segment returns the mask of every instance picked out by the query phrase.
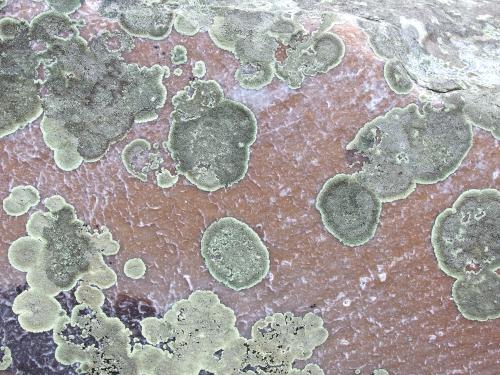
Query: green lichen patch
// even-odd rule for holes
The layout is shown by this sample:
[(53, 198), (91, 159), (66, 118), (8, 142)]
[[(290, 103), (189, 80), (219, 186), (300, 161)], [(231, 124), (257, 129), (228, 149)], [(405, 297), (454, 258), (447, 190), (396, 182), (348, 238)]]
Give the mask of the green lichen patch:
[(228, 287), (237, 290), (247, 289), (262, 281), (269, 271), (269, 254), (267, 249), (253, 229), (246, 224), (236, 219), (229, 217), (225, 217), (214, 222), (205, 230), (201, 242), (201, 254), (210, 273), (214, 278)]
[(147, 181), (147, 174), (143, 170), (148, 164), (149, 155), (151, 150), (151, 144), (147, 140), (141, 139), (135, 139), (125, 146), (121, 154), (122, 161), (127, 171), (133, 176), (144, 182)]
[(39, 62), (36, 53), (32, 52), (29, 24), (24, 21), (8, 17), (0, 18), (0, 138), (8, 135), (25, 126), (40, 116), (42, 112), (41, 100), (39, 96), (39, 85), (36, 81)]
[[(38, 211), (32, 214), (26, 225), (28, 236), (22, 237), (14, 241), (9, 248), (8, 253), (9, 260), (14, 268), (27, 273), (26, 278), (29, 288), (25, 293), (18, 296), (13, 304), (17, 307), (14, 312), (19, 315), (19, 320), (24, 329), (38, 332), (52, 329), (55, 323), (55, 319), (60, 309), (59, 303), (53, 297), (63, 291), (72, 289), (79, 280), (93, 286), (101, 288), (110, 288), (116, 281), (116, 273), (103, 261), (103, 256), (116, 254), (119, 247), (118, 243), (112, 239), (111, 234), (105, 229), (100, 232), (91, 232), (76, 216), (75, 209), (59, 196), (54, 196), (45, 200), (45, 205), (48, 211)], [(37, 304), (41, 304), (45, 309), (36, 309)]]
[[(6, 370), (11, 366), (12, 362), (11, 350), (6, 346), (0, 346), (0, 371)], [(0, 1), (0, 8), (2, 7), (2, 3)]]
[(200, 26), (196, 20), (192, 17), (189, 18), (177, 13), (173, 24), (174, 28), (179, 34), (189, 36), (193, 36), (200, 31)]
[(174, 160), (177, 164), (177, 171), (185, 176), (200, 189), (207, 191), (214, 191), (223, 187), (229, 187), (242, 179), (247, 171), (251, 145), (255, 141), (257, 128), (255, 116), (246, 106), (225, 98), (221, 87), (217, 82), (198, 80), (176, 94), (172, 100), (174, 107), (168, 141), (168, 147)]
[(183, 74), (183, 70), (180, 68), (178, 67), (173, 70), (173, 74), (178, 77), (182, 75)]
[(156, 174), (156, 182), (158, 187), (165, 189), (169, 188), (176, 184), (178, 180), (178, 176), (176, 175), (172, 175), (172, 174), (169, 170), (163, 169), (161, 171)]
[(179, 65), (184, 64), (188, 61), (187, 50), (183, 45), (176, 45), (172, 48), (170, 56), (172, 64), (175, 65)]
[(324, 375), (323, 371), (318, 365), (314, 364), (308, 364), (302, 369), (293, 369), (287, 374), (290, 375)]
[(347, 145), (347, 150), (352, 150), (364, 157), (364, 163), (362, 169), (356, 176), (358, 181), (376, 194), (382, 202), (386, 202), (407, 197), (414, 189), (417, 183), (428, 184), (435, 183), (444, 179), (456, 170), (472, 145), (472, 131), (470, 123), (465, 119), (461, 106), (447, 106), (441, 110), (433, 108), (428, 102), (421, 113), (416, 105), (412, 104), (404, 108), (394, 108), (387, 113), (367, 123), (358, 132), (354, 140)]
[(81, 6), (82, 0), (46, 0), (49, 6), (53, 9), (59, 12), (66, 13), (71, 13), (78, 9)]
[(194, 77), (198, 78), (202, 78), (205, 76), (206, 72), (206, 67), (204, 61), (196, 61), (192, 69), (192, 73)]
[(57, 39), (51, 42), (45, 54), (48, 58), (44, 61), (47, 77), (43, 85), (48, 92), (44, 97), (45, 114), (41, 126), (45, 142), (53, 150), (56, 163), (62, 170), (72, 170), (78, 167), (82, 161), (96, 161), (105, 154), (109, 146), (122, 138), (131, 128), (134, 122), (145, 122), (157, 118), (157, 110), (163, 106), (166, 96), (166, 90), (162, 83), (164, 69), (157, 65), (147, 68), (125, 63), (119, 52), (109, 48), (109, 33), (103, 33), (87, 42), (77, 35), (67, 39)]
[(467, 319), (483, 321), (491, 319), (495, 319), (500, 317), (500, 276), (495, 272), (488, 270), (484, 270), (476, 274), (469, 274), (455, 281), (452, 290), (452, 296), (461, 314)]
[(47, 296), (43, 290), (37, 289), (29, 289), (18, 295), (14, 301), (12, 308), (13, 312), (18, 315), (19, 323), (24, 330), (31, 332), (42, 332), (52, 329), (62, 311), (59, 303), (53, 296)]
[(139, 258), (135, 258), (127, 260), (124, 266), (124, 272), (127, 277), (134, 279), (139, 279), (144, 277), (146, 270), (146, 266), (143, 260)]
[(286, 59), (281, 63), (277, 63), (276, 68), (276, 76), (286, 82), (290, 88), (296, 89), (300, 87), (306, 76), (313, 76), (319, 73), (325, 73), (340, 64), (345, 52), (345, 47), (341, 39), (333, 33), (328, 32), (320, 33), (322, 32), (314, 33), (306, 40), (293, 42), (286, 51), (287, 55)]
[(438, 215), (432, 230), (432, 243), (440, 268), (447, 274), (456, 278), (461, 277), (472, 271), (476, 272), (483, 269), (494, 270), (500, 266), (500, 191), (492, 189), (470, 190), (463, 193), (452, 206)]
[(373, 375), (390, 375), (390, 373), (385, 369), (376, 369), (373, 371)]
[(465, 101), (464, 112), (466, 116), (472, 123), (474, 125), (483, 129), (491, 132), (496, 139), (500, 139), (500, 92), (492, 90), (490, 91), (484, 89), (479, 92), (466, 92), (463, 96), (463, 100)]
[(3, 201), (3, 208), (5, 212), (9, 215), (14, 216), (19, 216), (24, 214), (28, 212), (30, 208), (38, 204), (40, 200), (40, 196), (37, 189), (30, 185), (24, 186), (17, 186), (13, 188), (9, 195)]
[(406, 94), (410, 92), (413, 86), (412, 80), (399, 60), (391, 59), (385, 63), (384, 68), (384, 76), (386, 81), (389, 86), (395, 93), (400, 94)]
[(320, 212), (323, 224), (329, 232), (346, 245), (351, 246), (358, 246), (364, 244), (372, 238), (378, 225), (381, 211), (381, 202), (374, 193), (358, 182), (354, 176), (339, 174), (330, 179), (325, 183), (317, 197), (316, 203), (316, 207)]
[(0, 0), (0, 9), (1, 9), (7, 5), (7, 0)]
[(104, 16), (113, 19), (117, 19), (124, 30), (133, 36), (159, 40), (166, 38), (171, 32), (174, 16), (172, 6), (168, 1), (132, 0), (122, 0), (118, 1), (112, 0), (103, 0), (98, 11)]
[(500, 276), (496, 273), (500, 266), (500, 191), (493, 189), (471, 190), (464, 192), (451, 207), (439, 214), (432, 229), (432, 243), (439, 266), (445, 273), (457, 279), (453, 286), (452, 295), (454, 300), (463, 316), (472, 320), (481, 320), (494, 319), (500, 317)]

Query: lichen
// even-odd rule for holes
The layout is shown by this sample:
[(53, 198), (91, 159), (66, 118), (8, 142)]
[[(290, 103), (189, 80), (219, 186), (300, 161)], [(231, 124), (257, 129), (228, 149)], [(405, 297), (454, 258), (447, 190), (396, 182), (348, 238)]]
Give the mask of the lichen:
[(78, 9), (81, 5), (82, 1), (80, 0), (46, 0), (49, 6), (53, 9), (59, 12), (66, 13), (71, 13)]
[(221, 87), (217, 82), (197, 80), (183, 90), (179, 91), (172, 99), (174, 107), (168, 141), (168, 147), (173, 158), (177, 164), (177, 171), (202, 190), (211, 191), (230, 186), (241, 180), (246, 175), (250, 153), (250, 147), (256, 139), (256, 120), (254, 115), (246, 106), (225, 98)]
[(180, 68), (178, 67), (173, 70), (173, 74), (178, 77), (182, 75), (183, 74), (183, 70)]
[[(32, 214), (26, 225), (28, 236), (22, 237), (14, 241), (9, 248), (8, 253), (9, 260), (14, 268), (27, 273), (26, 280), (30, 289), (17, 297), (14, 304), (17, 308), (13, 311), (19, 315), (20, 324), (27, 330), (37, 332), (49, 330), (53, 328), (60, 307), (59, 302), (53, 298), (61, 292), (72, 289), (79, 280), (101, 288), (110, 288), (116, 281), (116, 275), (112, 269), (104, 263), (103, 256), (114, 255), (119, 249), (118, 243), (112, 239), (111, 235), (105, 228), (100, 232), (90, 232), (76, 216), (74, 208), (70, 205), (60, 196), (53, 196), (44, 201), (48, 212), (38, 211)], [(44, 309), (32, 309), (38, 304), (42, 305)]]
[(31, 207), (35, 206), (39, 203), (40, 199), (39, 193), (37, 189), (30, 185), (24, 186), (17, 186), (12, 189), (9, 195), (3, 201), (3, 208), (5, 212), (9, 215), (14, 216), (19, 216), (24, 214), (28, 212)]
[(187, 50), (183, 45), (176, 45), (172, 48), (171, 53), (171, 61), (173, 65), (179, 65), (184, 64), (188, 61)]
[(389, 372), (385, 369), (376, 369), (373, 371), (373, 375), (390, 375)]
[(463, 94), (463, 100), (465, 101), (464, 112), (467, 119), (471, 121), (472, 124), (483, 129), (491, 132), (496, 139), (500, 139), (500, 92), (490, 91), (484, 89), (478, 92), (468, 91)]
[(439, 267), (447, 274), (457, 279), (453, 287), (453, 297), (461, 313), (468, 319), (479, 320), (493, 319), (500, 316), (500, 276), (496, 272), (500, 267), (500, 191), (492, 189), (472, 190), (464, 192), (451, 207), (439, 214), (432, 229), (432, 242)]
[(42, 112), (42, 104), (39, 94), (39, 84), (36, 80), (39, 61), (36, 54), (32, 50), (31, 46), (32, 40), (30, 36), (29, 24), (24, 21), (4, 16), (0, 21), (0, 138), (8, 135), (25, 126), (40, 116)]
[(192, 73), (194, 77), (198, 78), (202, 78), (205, 76), (206, 72), (206, 67), (204, 61), (196, 61), (192, 69)]
[(253, 229), (246, 224), (232, 217), (225, 217), (214, 222), (205, 230), (201, 242), (201, 254), (210, 273), (214, 278), (228, 287), (237, 290), (247, 289), (262, 281), (269, 271), (269, 254), (267, 249)]
[(147, 174), (141, 170), (148, 165), (149, 153), (151, 149), (151, 144), (147, 140), (141, 139), (135, 139), (125, 146), (122, 151), (121, 155), (122, 161), (128, 173), (142, 181), (145, 182), (147, 181)]
[(45, 54), (48, 58), (44, 61), (47, 77), (43, 85), (48, 92), (44, 97), (45, 114), (41, 126), (45, 142), (54, 152), (56, 164), (63, 170), (71, 170), (76, 168), (84, 161), (96, 161), (105, 154), (110, 144), (117, 142), (130, 130), (134, 122), (145, 122), (157, 118), (156, 110), (164, 105), (166, 90), (162, 83), (164, 69), (158, 65), (148, 68), (125, 63), (119, 52), (107, 47), (109, 34), (105, 32), (87, 42), (78, 35), (74, 35), (68, 39), (56, 38), (51, 41)]
[(124, 30), (133, 36), (159, 40), (166, 38), (171, 32), (174, 19), (172, 5), (168, 1), (130, 0), (122, 0), (118, 1), (112, 0), (103, 0), (98, 11), (104, 16), (113, 19), (117, 19)]
[(134, 279), (139, 279), (144, 277), (146, 270), (146, 266), (144, 262), (141, 258), (135, 258), (127, 260), (124, 266), (124, 274), (128, 277)]
[[(0, 346), (0, 355), (1, 353), (0, 360), (0, 371), (6, 370), (11, 366), (12, 362), (11, 350), (6, 346)], [(1, 1), (0, 3), (0, 9), (2, 6)]]
[(400, 94), (406, 94), (410, 92), (413, 86), (412, 80), (410, 78), (404, 67), (399, 60), (391, 59), (385, 63), (384, 68), (384, 76), (386, 81), (388, 85), (395, 93)]
[(407, 197), (415, 188), (416, 183), (427, 184), (435, 183), (443, 180), (457, 169), (472, 145), (472, 131), (470, 123), (464, 118), (461, 105), (448, 106), (440, 110), (434, 108), (426, 102), (421, 113), (415, 103), (403, 108), (394, 108), (385, 114), (365, 124), (358, 132), (354, 140), (347, 145), (347, 150), (352, 150), (361, 155), (364, 159), (362, 170), (356, 174), (357, 180), (375, 193), (383, 203)]
[(314, 364), (308, 364), (302, 369), (293, 369), (287, 374), (290, 375), (324, 375), (323, 371), (318, 365)]
[(170, 171), (166, 169), (162, 169), (162, 170), (156, 173), (156, 182), (158, 187), (165, 189), (169, 188), (176, 184), (178, 180), (178, 176), (177, 175), (173, 175)]
[(179, 34), (189, 36), (193, 36), (197, 34), (200, 30), (200, 26), (196, 20), (192, 18), (188, 18), (180, 14), (177, 14), (174, 20), (173, 24), (174, 28)]
[(339, 174), (328, 180), (322, 188), (316, 200), (316, 207), (320, 212), (323, 224), (330, 233), (346, 245), (351, 246), (358, 246), (364, 244), (372, 238), (378, 225), (381, 209), (381, 203), (374, 193), (358, 182), (355, 177), (349, 175)]

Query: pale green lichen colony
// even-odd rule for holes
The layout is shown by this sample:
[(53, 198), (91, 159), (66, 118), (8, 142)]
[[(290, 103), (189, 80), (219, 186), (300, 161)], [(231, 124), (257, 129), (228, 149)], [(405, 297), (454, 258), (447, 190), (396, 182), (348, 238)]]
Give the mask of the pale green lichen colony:
[(35, 206), (39, 203), (40, 199), (39, 193), (37, 189), (30, 185), (25, 186), (21, 185), (13, 188), (10, 193), (3, 201), (3, 208), (5, 212), (9, 215), (14, 216), (19, 216), (24, 214), (28, 212), (31, 207)]
[(500, 192), (494, 189), (468, 190), (458, 198), (452, 207), (439, 214), (432, 229), (432, 242), (439, 267), (447, 274), (457, 279), (454, 284), (452, 292), (453, 298), (460, 311), (466, 318), (476, 320), (486, 320), (500, 317), (500, 276), (497, 272), (500, 267)]
[[(11, 350), (6, 346), (0, 346), (0, 355), (1, 353), (0, 362), (0, 371), (7, 370), (10, 366), (12, 362)], [(0, 6), (1, 8), (1, 4), (0, 2)]]
[[(299, 89), (309, 77), (327, 73), (343, 62), (345, 44), (334, 32), (334, 16), (325, 13), (316, 29), (308, 32), (297, 16), (288, 13), (205, 6), (204, 2), (193, 2), (190, 11), (178, 10), (174, 1), (103, 0), (99, 6), (100, 15), (118, 22), (124, 32), (100, 32), (87, 41), (79, 33), (85, 22), (80, 18), (67, 16), (80, 8), (80, 0), (46, 0), (50, 10), (27, 21), (9, 17), (0, 18), (0, 138), (9, 136), (44, 114), (40, 125), (45, 143), (53, 152), (56, 165), (66, 171), (77, 169), (81, 163), (97, 161), (137, 123), (155, 120), (166, 102), (167, 92), (163, 81), (171, 75), (168, 67), (157, 65), (146, 67), (126, 62), (123, 54), (134, 49), (134, 37), (158, 40), (166, 39), (173, 30), (187, 37), (204, 30), (218, 47), (229, 52), (239, 61), (234, 76), (240, 87), (256, 90), (264, 88), (276, 77), (290, 89)], [(290, 313), (275, 313), (254, 323), (249, 340), (238, 333), (234, 311), (223, 305), (212, 291), (195, 291), (186, 299), (177, 301), (161, 318), (151, 317), (141, 320), (141, 332), (146, 342), (140, 342), (118, 318), (105, 315), (103, 290), (114, 286), (118, 277), (104, 258), (116, 254), (120, 247), (107, 230), (91, 231), (77, 216), (74, 208), (58, 195), (44, 200), (46, 210), (32, 213), (26, 226), (27, 235), (12, 242), (7, 254), (12, 267), (26, 273), (27, 289), (18, 295), (12, 307), (23, 329), (32, 332), (53, 331), (58, 362), (77, 366), (82, 374), (199, 374), (202, 370), (216, 375), (241, 374), (324, 375), (317, 364), (307, 364), (303, 369), (293, 368), (295, 362), (307, 360), (328, 335), (321, 318), (311, 313), (299, 318)], [(338, 174), (327, 181), (317, 196), (316, 205), (326, 230), (347, 246), (362, 246), (375, 235), (383, 203), (408, 197), (417, 185), (441, 182), (457, 169), (472, 145), (472, 124), (500, 138), (498, 93), (468, 93), (452, 96), (440, 110), (429, 103), (393, 109), (365, 124), (346, 148), (362, 157), (362, 169), (350, 175)], [(232, 187), (246, 176), (258, 124), (251, 109), (227, 97), (218, 81), (201, 79), (208, 73), (204, 61), (195, 61), (192, 67), (192, 81), (172, 97), (173, 109), (166, 148), (176, 164), (176, 172), (206, 192)], [(436, 219), (431, 239), (440, 268), (456, 279), (451, 293), (462, 315), (475, 321), (500, 317), (500, 247), (500, 193), (495, 189), (467, 191)], [(256, 286), (269, 272), (269, 252), (253, 228), (229, 216), (208, 225), (201, 240), (201, 253), (209, 273), (225, 286), (238, 291)], [(123, 148), (121, 158), (127, 172), (142, 182), (148, 182), (148, 173), (154, 172), (159, 188), (171, 188), (179, 177), (163, 167), (162, 154), (145, 139), (135, 139)], [(386, 34), (375, 34), (367, 28), (373, 50), (385, 60), (384, 76), (390, 88), (398, 94), (408, 94), (414, 87), (414, 81), (397, 46), (392, 45)], [(7, 214), (21, 216), (40, 201), (37, 190), (28, 186), (19, 186), (2, 203)], [(145, 276), (146, 265), (136, 257), (126, 262), (123, 273), (134, 280)], [(61, 292), (73, 290), (78, 303), (68, 315), (56, 298)], [(170, 56), (173, 66), (188, 63), (188, 49), (182, 45), (173, 46)], [(12, 359), (8, 347), (0, 347), (0, 370), (8, 368)], [(285, 58), (276, 60), (277, 48), (284, 48)], [(184, 71), (177, 66), (172, 73), (180, 78)], [(387, 370), (377, 369), (374, 374), (387, 374)]]
[(250, 288), (263, 280), (269, 270), (269, 254), (267, 249), (253, 229), (241, 221), (231, 217), (225, 217), (214, 222), (204, 231), (201, 243), (201, 253), (205, 261), (206, 266), (213, 277), (228, 287), (235, 290), (240, 290)]

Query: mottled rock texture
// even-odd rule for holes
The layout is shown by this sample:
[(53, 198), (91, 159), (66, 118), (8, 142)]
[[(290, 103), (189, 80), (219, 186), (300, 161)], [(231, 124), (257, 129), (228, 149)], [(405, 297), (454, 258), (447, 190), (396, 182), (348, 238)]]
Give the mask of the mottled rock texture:
[[(299, 89), (290, 89), (284, 81), (276, 79), (258, 91), (242, 88), (233, 75), (240, 65), (232, 53), (217, 48), (205, 30), (191, 37), (173, 31), (165, 40), (135, 39), (135, 49), (124, 55), (127, 62), (149, 67), (156, 63), (170, 66), (170, 50), (179, 43), (187, 48), (188, 62), (183, 65), (184, 74), (163, 79), (169, 95), (156, 121), (136, 125), (97, 162), (86, 163), (71, 172), (63, 172), (53, 163), (51, 150), (44, 144), (39, 120), (0, 140), (0, 192), (2, 200), (15, 185), (35, 185), (43, 199), (58, 193), (74, 206), (80, 218), (92, 227), (107, 226), (121, 245), (120, 253), (108, 261), (118, 275), (118, 284), (105, 292), (107, 315), (119, 317), (138, 336), (138, 321), (147, 316), (162, 316), (172, 304), (201, 288), (216, 292), (222, 302), (236, 312), (238, 330), (248, 338), (253, 323), (271, 313), (290, 311), (299, 316), (311, 311), (321, 316), (330, 336), (311, 358), (329, 375), (359, 373), (367, 375), (382, 367), (392, 374), (469, 374), (492, 375), (500, 373), (500, 329), (498, 321), (474, 322), (462, 317), (450, 295), (453, 280), (440, 271), (429, 239), (434, 219), (467, 189), (500, 188), (500, 143), (490, 132), (474, 127), (473, 145), (456, 172), (440, 183), (418, 186), (406, 199), (384, 204), (378, 228), (372, 240), (359, 247), (346, 247), (325, 230), (315, 206), (316, 196), (327, 179), (339, 173), (351, 174), (359, 170), (362, 162), (345, 148), (364, 124), (394, 108), (418, 102), (419, 93), (427, 96), (484, 85), (495, 91), (500, 86), (498, 5), (495, 1), (403, 2), (395, 0), (354, 2), (297, 0), (279, 3), (285, 9), (306, 11), (306, 28), (314, 29), (319, 23), (318, 11), (337, 10), (341, 21), (331, 28), (343, 41), (347, 50), (339, 65), (325, 73), (306, 78)], [(173, 109), (170, 99), (192, 79), (190, 66), (201, 59), (206, 63), (205, 79), (218, 81), (227, 99), (242, 103), (255, 114), (258, 129), (245, 178), (230, 188), (207, 193), (182, 178), (169, 189), (160, 189), (151, 178), (145, 183), (129, 175), (121, 161), (121, 149), (133, 139), (142, 138), (152, 143), (166, 141), (169, 131), (169, 117)], [(12, 300), (24, 289), (24, 274), (10, 267), (6, 250), (15, 239), (25, 235), (26, 216), (12, 217), (0, 210), (0, 344), (11, 348), (14, 364), (4, 374), (71, 374), (75, 372), (56, 363), (49, 333), (29, 334), (21, 330), (11, 309)], [(270, 270), (264, 281), (252, 288), (236, 293), (211, 278), (200, 254), (201, 235), (210, 223), (225, 215), (237, 217), (256, 230), (270, 252)], [(99, 1), (85, 1), (72, 17), (84, 17), (87, 23), (80, 31), (86, 40), (102, 29), (119, 30), (119, 23), (98, 15)], [(409, 95), (397, 95), (384, 80), (384, 60), (399, 58), (415, 84)], [(14, 15), (28, 20), (45, 8), (42, 2), (8, 0), (0, 15)], [(125, 261), (139, 257), (149, 266), (146, 278), (131, 281), (122, 272)], [(394, 50), (373, 52), (368, 35), (388, 37)], [(165, 151), (166, 169), (175, 170), (175, 163)], [(75, 301), (59, 301), (68, 312)], [(250, 7), (252, 2), (240, 1), (241, 8)], [(423, 59), (429, 61), (425, 70), (418, 63)]]

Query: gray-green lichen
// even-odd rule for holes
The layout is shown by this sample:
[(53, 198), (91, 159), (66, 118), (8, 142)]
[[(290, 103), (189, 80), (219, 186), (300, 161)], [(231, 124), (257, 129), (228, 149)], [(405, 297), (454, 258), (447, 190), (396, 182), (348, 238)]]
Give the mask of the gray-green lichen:
[(125, 146), (122, 151), (121, 155), (122, 161), (128, 173), (142, 181), (145, 182), (147, 181), (147, 174), (142, 170), (149, 164), (149, 157), (151, 149), (151, 144), (147, 140), (141, 139), (135, 139)]
[(182, 75), (183, 74), (183, 70), (180, 68), (178, 67), (173, 70), (173, 74), (178, 77)]
[[(0, 371), (7, 370), (10, 366), (12, 364), (12, 360), (11, 351), (8, 346), (0, 346)], [(0, 2), (0, 9), (2, 4)]]
[(166, 96), (166, 90), (162, 83), (164, 69), (157, 65), (150, 68), (139, 67), (138, 65), (125, 63), (121, 56), (121, 50), (116, 51), (109, 48), (107, 44), (110, 35), (105, 32), (87, 42), (76, 34), (67, 39), (52, 36), (47, 50), (45, 64), (47, 77), (43, 85), (47, 92), (44, 98), (45, 111), (41, 126), (45, 142), (54, 152), (56, 164), (63, 170), (71, 170), (76, 168), (84, 161), (96, 161), (105, 154), (109, 146), (122, 138), (135, 122), (151, 121), (157, 117), (157, 109), (163, 106)]
[(53, 9), (59, 12), (66, 13), (71, 13), (78, 9), (81, 5), (82, 4), (82, 0), (46, 0), (49, 6)]
[(124, 266), (124, 274), (128, 277), (134, 279), (138, 279), (143, 278), (146, 272), (146, 266), (144, 262), (141, 258), (135, 258), (127, 260)]
[(201, 254), (210, 273), (214, 278), (228, 287), (237, 290), (247, 289), (262, 281), (269, 271), (269, 254), (267, 249), (253, 229), (246, 224), (232, 217), (226, 217), (218, 220), (213, 223), (205, 230), (201, 242)]
[(185, 176), (200, 189), (207, 191), (212, 191), (233, 185), (244, 177), (247, 171), (251, 145), (255, 141), (257, 128), (255, 116), (246, 106), (225, 98), (221, 87), (217, 82), (197, 80), (183, 90), (179, 91), (172, 99), (174, 110), (172, 114), (172, 121), (168, 139), (168, 147), (174, 160), (177, 164), (177, 171)]
[(31, 47), (32, 39), (30, 35), (30, 25), (24, 21), (8, 17), (0, 18), (0, 138), (12, 133), (38, 118), (42, 112), (42, 104), (39, 94), (39, 84), (36, 80), (39, 60)]
[(171, 53), (171, 61), (173, 65), (179, 65), (184, 64), (188, 61), (187, 50), (183, 45), (176, 45), (172, 48)]
[(413, 86), (412, 81), (406, 72), (404, 67), (398, 60), (392, 59), (386, 62), (384, 66), (384, 76), (386, 81), (388, 85), (392, 90), (398, 94), (406, 94), (410, 92)]
[(390, 373), (385, 369), (376, 369), (373, 371), (373, 375), (390, 375)]
[(3, 208), (5, 212), (9, 215), (14, 216), (19, 216), (24, 214), (29, 211), (30, 208), (38, 204), (40, 200), (40, 196), (37, 189), (30, 185), (24, 186), (17, 186), (12, 189), (9, 195), (3, 201)]
[(188, 18), (180, 14), (177, 14), (174, 20), (173, 26), (176, 31), (180, 34), (188, 36), (193, 36), (200, 31), (200, 26), (197, 21), (193, 18)]
[(194, 77), (198, 78), (202, 78), (205, 76), (206, 72), (206, 67), (204, 61), (196, 61), (192, 69), (192, 73)]
[(467, 119), (471, 121), (472, 124), (483, 129), (491, 132), (496, 139), (500, 139), (500, 91), (482, 89), (481, 91), (467, 91), (462, 93), (461, 96), (465, 103), (464, 108), (464, 112)]
[(26, 225), (28, 236), (19, 238), (12, 243), (8, 251), (8, 257), (11, 264), (14, 268), (26, 273), (26, 279), (29, 289), (18, 296), (14, 302), (13, 311), (19, 315), (20, 326), (29, 331), (38, 332), (52, 329), (61, 308), (55, 297), (62, 291), (72, 290), (79, 280), (86, 283), (102, 288), (110, 288), (116, 281), (116, 274), (104, 261), (103, 256), (115, 255), (119, 249), (118, 243), (112, 239), (111, 234), (105, 229), (101, 232), (91, 232), (76, 216), (74, 208), (65, 202), (61, 196), (53, 196), (44, 201), (48, 212), (38, 211), (32, 214)]
[(320, 212), (323, 224), (330, 233), (346, 245), (351, 246), (358, 246), (364, 244), (372, 238), (378, 225), (381, 209), (381, 202), (374, 193), (358, 182), (354, 176), (339, 174), (328, 180), (322, 188), (316, 200), (316, 207)]
[(447, 274), (457, 279), (453, 287), (453, 297), (460, 311), (466, 318), (476, 320), (486, 320), (500, 317), (500, 276), (496, 272), (500, 267), (500, 191), (493, 189), (471, 190), (464, 192), (451, 207), (439, 214), (432, 229), (432, 242), (439, 267)]
[(386, 202), (407, 197), (415, 188), (416, 183), (429, 184), (441, 181), (456, 170), (472, 145), (472, 130), (470, 124), (463, 115), (462, 105), (449, 105), (440, 110), (434, 108), (426, 102), (421, 113), (415, 103), (403, 108), (394, 108), (385, 114), (367, 123), (358, 132), (354, 140), (347, 145), (347, 150), (352, 150), (364, 157), (364, 163), (361, 171), (357, 173), (356, 177), (358, 181), (376, 194), (382, 202)]
[(0, 9), (1, 9), (7, 5), (7, 0), (0, 0)]
[(131, 0), (122, 0), (118, 1), (112, 0), (103, 0), (98, 11), (105, 17), (119, 20), (120, 25), (125, 31), (134, 36), (158, 40), (166, 38), (171, 32), (174, 19), (173, 6), (169, 1)]
[(128, 375), (161, 375), (170, 374), (197, 375), (206, 372), (216, 375), (242, 375), (246, 374), (263, 375), (271, 373), (277, 375), (323, 375), (322, 371), (317, 365), (309, 364), (302, 370), (291, 368), (295, 361), (309, 359), (314, 349), (325, 341), (328, 335), (321, 318), (309, 312), (303, 317), (297, 317), (290, 313), (274, 314), (256, 322), (252, 329), (251, 339), (242, 338), (235, 326), (236, 318), (233, 311), (221, 303), (217, 295), (209, 291), (195, 291), (187, 299), (178, 301), (161, 318), (147, 317), (140, 322), (142, 334), (145, 340), (141, 343), (134, 339), (130, 330), (117, 318), (108, 317), (99, 305), (83, 303), (74, 307), (70, 317), (63, 315), (57, 322), (54, 332), (54, 338), (57, 345), (56, 359), (66, 365), (78, 364), (78, 371), (103, 375), (121, 374)]
[(172, 175), (172, 174), (169, 170), (165, 169), (162, 168), (162, 170), (156, 173), (156, 182), (158, 187), (165, 189), (169, 188), (176, 184), (178, 180), (178, 176), (176, 175)]

